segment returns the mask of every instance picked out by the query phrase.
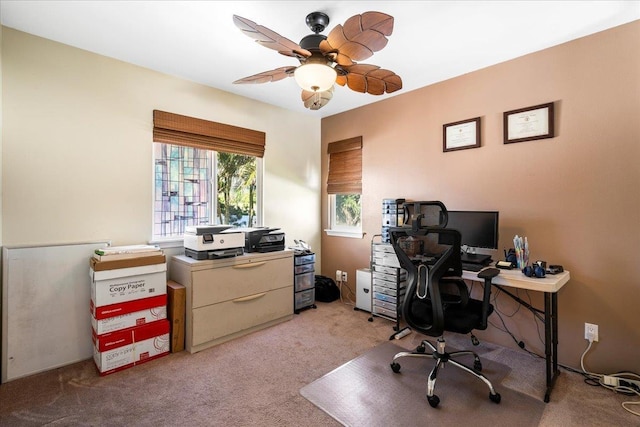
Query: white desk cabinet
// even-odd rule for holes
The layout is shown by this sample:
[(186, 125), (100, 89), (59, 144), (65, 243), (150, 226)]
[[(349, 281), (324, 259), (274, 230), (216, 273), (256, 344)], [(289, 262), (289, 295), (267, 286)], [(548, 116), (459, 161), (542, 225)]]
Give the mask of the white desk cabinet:
[(248, 333), (291, 319), (293, 314), (293, 251), (287, 250), (267, 253), (251, 253), (231, 258), (198, 261), (182, 255), (172, 257), (170, 261), (170, 279), (185, 286), (186, 290), (186, 325), (185, 344), (187, 351), (194, 353)]

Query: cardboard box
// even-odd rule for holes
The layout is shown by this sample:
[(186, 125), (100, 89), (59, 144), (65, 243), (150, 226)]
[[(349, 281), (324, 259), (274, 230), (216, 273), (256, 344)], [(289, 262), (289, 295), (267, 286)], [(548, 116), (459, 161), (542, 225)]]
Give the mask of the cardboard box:
[(93, 257), (89, 259), (90, 268), (95, 271), (99, 271), (119, 269), (166, 263), (166, 259), (165, 255), (155, 255), (153, 256), (148, 256), (125, 259), (101, 261)]
[(166, 263), (162, 264), (157, 264), (112, 270), (96, 271), (90, 268), (91, 288), (91, 300), (96, 307), (100, 307), (160, 295), (166, 294)]
[(170, 325), (168, 320), (161, 320), (141, 326), (102, 335), (93, 334), (93, 344), (94, 361), (101, 376), (107, 375), (169, 354), (170, 344), (169, 335)]
[(165, 303), (156, 307), (112, 317), (108, 317), (103, 319), (96, 319), (95, 317), (91, 316), (92, 327), (95, 334), (99, 336), (108, 333), (121, 330), (143, 325), (160, 320), (167, 319), (167, 307)]
[(97, 307), (96, 306), (93, 300), (90, 300), (90, 312), (93, 318), (100, 320), (132, 313), (167, 305), (167, 294), (162, 294), (151, 297), (139, 299), (126, 302)]
[(171, 352), (179, 352), (185, 350), (185, 319), (186, 289), (184, 286), (173, 281), (168, 281), (167, 284), (168, 302), (167, 307), (167, 314), (168, 318), (171, 323), (171, 331), (170, 335), (171, 339)]

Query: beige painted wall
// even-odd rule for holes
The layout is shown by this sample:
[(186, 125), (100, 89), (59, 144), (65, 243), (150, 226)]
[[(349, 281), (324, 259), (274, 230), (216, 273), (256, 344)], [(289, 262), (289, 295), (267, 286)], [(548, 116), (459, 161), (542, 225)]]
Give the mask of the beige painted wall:
[[(593, 372), (640, 371), (640, 330), (636, 313), (640, 304), (640, 265), (637, 261), (640, 227), (640, 21), (635, 22), (385, 100), (322, 120), (323, 182), (326, 182), (326, 147), (329, 142), (363, 135), (363, 204), (365, 237), (361, 240), (322, 235), (322, 273), (331, 277), (337, 268), (349, 272), (350, 286), (355, 289), (355, 269), (369, 266), (371, 236), (381, 233), (381, 199), (402, 197), (412, 200), (441, 200), (452, 210), (500, 210), (500, 248), (509, 248), (514, 234), (528, 236), (533, 258), (564, 265), (571, 273), (571, 281), (559, 293), (559, 324), (560, 362), (579, 368), (580, 356), (585, 348), (584, 322), (599, 324), (600, 339), (584, 359)], [(503, 145), (502, 112), (553, 101), (556, 107), (556, 138)], [(481, 148), (442, 153), (442, 124), (482, 116)], [(510, 330), (532, 350), (542, 355), (543, 345), (531, 314), (522, 309), (511, 318), (503, 316)], [(493, 326), (479, 336), (491, 341), (514, 347), (513, 339)], [(508, 298), (499, 297), (498, 310), (510, 316), (517, 308)], [(326, 212), (326, 187), (323, 187), (322, 212)], [(531, 292), (530, 298), (540, 306), (541, 297)], [(490, 319), (495, 326), (501, 323), (495, 314)], [(323, 214), (323, 229), (328, 221)]]
[(30, 35), (3, 27), (2, 53), (3, 95), (2, 229), (4, 245), (34, 245), (111, 239), (115, 245), (141, 243), (150, 240), (152, 229), (152, 110), (158, 109), (266, 132), (266, 153), (264, 159), (264, 225), (282, 228), (290, 244), (296, 239), (303, 239), (319, 249), (320, 239), (320, 119), (292, 112)]

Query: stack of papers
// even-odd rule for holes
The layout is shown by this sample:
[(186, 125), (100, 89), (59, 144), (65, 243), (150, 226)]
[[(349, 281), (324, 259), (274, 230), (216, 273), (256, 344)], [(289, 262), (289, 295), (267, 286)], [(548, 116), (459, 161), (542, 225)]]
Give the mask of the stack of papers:
[(150, 256), (163, 255), (163, 253), (158, 246), (152, 245), (140, 245), (117, 246), (96, 249), (93, 255), (94, 258), (101, 261), (114, 260), (143, 257)]

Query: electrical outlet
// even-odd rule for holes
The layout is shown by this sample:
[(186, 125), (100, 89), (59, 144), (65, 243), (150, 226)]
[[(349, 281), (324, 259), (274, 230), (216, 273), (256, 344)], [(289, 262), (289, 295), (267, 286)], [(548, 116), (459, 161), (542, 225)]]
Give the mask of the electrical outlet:
[(599, 338), (598, 329), (598, 325), (595, 324), (585, 323), (585, 339), (587, 340), (591, 340), (595, 342), (598, 342)]
[(346, 283), (347, 281), (347, 273), (348, 272), (344, 271), (342, 273), (342, 281)]
[(341, 270), (336, 270), (336, 274), (335, 279), (336, 277), (336, 282), (338, 282), (342, 281), (342, 277), (343, 273)]

